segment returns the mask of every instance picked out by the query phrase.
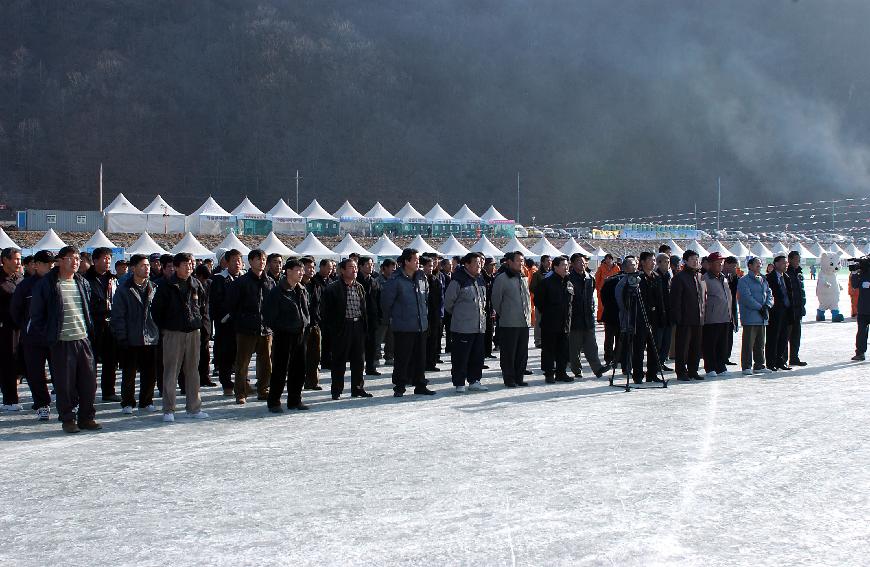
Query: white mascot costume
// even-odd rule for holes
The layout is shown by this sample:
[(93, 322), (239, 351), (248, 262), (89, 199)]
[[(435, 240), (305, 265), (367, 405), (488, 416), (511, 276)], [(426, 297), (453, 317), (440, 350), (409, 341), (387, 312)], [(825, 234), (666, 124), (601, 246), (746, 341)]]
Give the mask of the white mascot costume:
[(817, 284), (816, 293), (819, 303), (816, 320), (819, 321), (824, 321), (826, 317), (826, 311), (830, 310), (832, 315), (832, 322), (844, 322), (844, 317), (839, 311), (839, 301), (842, 288), (839, 284), (836, 278), (838, 259), (837, 255), (827, 253), (823, 253), (820, 258), (819, 263), (819, 272), (817, 276)]

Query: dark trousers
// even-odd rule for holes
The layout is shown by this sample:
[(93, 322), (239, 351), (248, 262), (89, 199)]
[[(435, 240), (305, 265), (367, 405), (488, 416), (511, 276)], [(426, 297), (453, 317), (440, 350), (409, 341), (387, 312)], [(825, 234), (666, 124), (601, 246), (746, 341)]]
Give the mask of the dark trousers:
[(118, 362), (116, 352), (116, 344), (109, 328), (108, 323), (100, 322), (96, 322), (94, 328), (94, 336), (96, 345), (95, 362), (101, 362), (101, 377), (100, 381), (102, 398), (115, 395), (116, 374), (118, 366)]
[(767, 331), (767, 339), (765, 351), (765, 355), (767, 366), (771, 369), (785, 366), (787, 361), (787, 351), (789, 334), (788, 329), (790, 316), (790, 312), (786, 310), (771, 310)]
[(605, 364), (615, 363), (614, 353), (615, 353), (618, 347), (620, 332), (619, 324), (605, 323), (604, 326), (604, 343), (603, 347), (604, 351), (604, 360)]
[(664, 365), (667, 361), (671, 346), (673, 334), (673, 326), (669, 326), (657, 329), (657, 341), (659, 345), (659, 349), (658, 353), (660, 365)]
[(788, 359), (791, 364), (796, 363), (800, 361), (799, 353), (801, 340), (801, 322), (798, 313), (795, 313), (793, 318), (794, 320), (789, 327), (788, 335), (789, 353)]
[(857, 317), (857, 324), (858, 328), (856, 336), (856, 354), (863, 354), (867, 351), (868, 333), (868, 325), (870, 325), (870, 315), (863, 315), (859, 314)]
[[(644, 361), (644, 355), (646, 352), (646, 360), (647, 364), (646, 375), (649, 379), (657, 374), (659, 366), (658, 355), (658, 346), (656, 342), (655, 336), (651, 336), (645, 325), (636, 329), (635, 333), (632, 338), (626, 335), (621, 338), (623, 342), (630, 340), (632, 341), (631, 363), (631, 375), (635, 381), (640, 381), (644, 375), (643, 365)], [(627, 351), (624, 355), (626, 357), (629, 355)]]
[(211, 359), (209, 349), (210, 336), (204, 328), (200, 334), (200, 355), (198, 368), (201, 386), (206, 385), (211, 381), (210, 370), (210, 365)]
[(304, 388), (313, 388), (319, 386), (319, 374), (318, 367), (320, 363), (321, 353), (321, 331), (320, 327), (315, 325), (310, 328), (306, 336), (305, 376)]
[(484, 363), (484, 345), (485, 333), (453, 333), (453, 339), (451, 355), (451, 373), (453, 386), (462, 386), (480, 381)]
[(365, 333), (363, 321), (346, 319), (342, 331), (332, 336), (331, 385), (331, 391), (333, 395), (342, 393), (344, 389), (346, 364), (350, 361), (351, 375), (351, 391), (355, 392), (364, 389), (364, 377), (363, 379)]
[(49, 407), (51, 402), (49, 390), (47, 384), (47, 377), (45, 369), (49, 356), (49, 351), (48, 347), (31, 343), (26, 341), (19, 344), (22, 351), (25, 367), (25, 374), (29, 388), (31, 392), (33, 400), (32, 409), (36, 410), (42, 407)]
[(325, 327), (320, 327), (321, 337), (320, 365), (323, 370), (330, 369), (332, 360), (332, 346), (333, 338), (330, 333)]
[(376, 345), (376, 325), (370, 325), (366, 332), (364, 344), (365, 360), (365, 364), (366, 372), (373, 373), (378, 368), (378, 361)]
[(528, 359), (529, 327), (499, 327), (499, 337), (500, 367), (505, 385), (518, 384), (524, 382), (524, 374)]
[(287, 405), (292, 408), (302, 403), (302, 391), (305, 381), (305, 350), (307, 337), (300, 332), (293, 333), (274, 331), (273, 335), (271, 356), (272, 360), (272, 371), (267, 402), (267, 407), (280, 407), (281, 398), (286, 384), (288, 393), (287, 398)]
[(140, 376), (139, 408), (144, 408), (153, 404), (153, 397), (155, 386), (157, 382), (156, 361), (157, 345), (146, 345), (142, 346), (130, 346), (119, 350), (119, 360), (121, 368), (121, 407), (135, 407), (135, 383), (137, 370)]
[(426, 352), (424, 332), (405, 332), (393, 331), (394, 341), (394, 362), (392, 380), (395, 392), (404, 392), (406, 387), (410, 385), (417, 387), (422, 387), (426, 385), (424, 373)]
[(88, 339), (73, 341), (59, 341), (50, 347), (50, 360), (52, 372), (52, 380), (56, 395), (56, 405), (59, 415), (59, 420), (63, 422), (75, 420), (76, 416), (75, 409), (78, 405), (78, 422), (86, 422), (94, 418), (95, 414), (96, 378), (93, 353)]
[(452, 316), (448, 313), (445, 313), (443, 320), (443, 326), (445, 337), (445, 352), (451, 352), (452, 344), (452, 337), (450, 329), (450, 324)]
[(429, 328), (426, 337), (426, 367), (431, 368), (437, 365), (441, 351), (442, 324), (440, 315), (429, 313)]
[(218, 370), (219, 381), (224, 390), (234, 388), (233, 376), (236, 354), (236, 335), (234, 327), (231, 323), (225, 323), (215, 322), (214, 327), (215, 338), (214, 345), (214, 363)]
[(486, 326), (484, 340), (484, 353), (486, 357), (491, 357), (493, 352), (493, 348), (495, 328), (493, 319), (491, 313), (487, 313)]
[(726, 361), (730, 360), (733, 349), (734, 337), (735, 333), (734, 330), (735, 328), (733, 323), (729, 323), (728, 331), (727, 335), (726, 358), (725, 356)]
[(566, 371), (569, 357), (569, 337), (567, 332), (558, 330), (555, 331), (547, 329), (541, 328), (541, 368), (546, 377), (561, 377), (568, 376)]
[(675, 337), (675, 372), (678, 377), (690, 376), (698, 373), (701, 355), (702, 332), (703, 326), (693, 326), (677, 325)]
[(2, 326), (0, 329), (0, 390), (2, 390), (3, 404), (8, 405), (19, 404), (17, 386), (18, 388), (18, 376), (16, 360), (17, 332), (9, 326)]
[(720, 373), (726, 371), (726, 362), (728, 358), (728, 340), (731, 333), (731, 323), (718, 323), (716, 324), (704, 324), (702, 334), (702, 346), (705, 372), (713, 372)]

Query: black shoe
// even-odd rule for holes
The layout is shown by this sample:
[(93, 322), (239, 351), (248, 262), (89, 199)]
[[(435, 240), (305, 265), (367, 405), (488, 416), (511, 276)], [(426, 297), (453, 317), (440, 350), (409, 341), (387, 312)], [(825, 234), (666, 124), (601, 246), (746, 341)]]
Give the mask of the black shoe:
[(670, 372), (674, 371), (673, 370), (673, 368), (671, 368), (663, 364), (661, 367), (663, 371)]
[(554, 384), (556, 383), (556, 379), (553, 377), (549, 377), (545, 376), (545, 383), (550, 384)]
[(555, 378), (556, 382), (570, 383), (575, 382), (574, 378), (566, 375)]
[(598, 369), (600, 370), (594, 372), (595, 377), (597, 378), (601, 378), (606, 371), (605, 368), (607, 367), (602, 367)]
[(516, 388), (517, 386), (517, 384), (513, 383), (508, 383), (504, 385), (506, 386), (504, 387), (509, 388)]
[(776, 372), (780, 369), (776, 366), (768, 366), (767, 368), (773, 372)]
[(803, 361), (797, 360), (799, 361), (792, 362), (789, 364), (793, 367), (794, 366), (802, 367), (807, 366), (807, 363)]
[(778, 367), (780, 370), (789, 371), (793, 370), (790, 366), (784, 365), (782, 365)]
[(369, 398), (373, 397), (374, 396), (370, 393), (369, 393), (364, 390), (361, 389), (356, 391), (352, 392), (351, 397), (354, 398), (358, 397)]
[(281, 406), (274, 406), (272, 407), (268, 407), (268, 412), (279, 414), (284, 412), (284, 411)]
[(444, 363), (444, 360), (443, 360), (439, 358), (436, 361), (436, 363)]
[(662, 382), (662, 380), (660, 377), (656, 376), (647, 376), (646, 378), (646, 382)]
[(692, 379), (690, 376), (678, 376), (677, 379), (679, 381), (685, 381), (689, 382), (693, 380)]
[(572, 372), (573, 375), (575, 379), (582, 379), (582, 373), (580, 372)]
[(639, 384), (643, 383), (643, 377), (632, 377), (632, 381), (636, 384)]
[(102, 401), (105, 402), (119, 402), (121, 401), (121, 397), (115, 394), (111, 394), (113, 395), (103, 395), (102, 397)]
[(484, 364), (482, 367), (482, 369), (487, 369), (491, 368), (489, 366)]
[(702, 376), (697, 374), (690, 376), (695, 380), (704, 380), (706, 379)]
[(300, 402), (299, 404), (292, 406), (288, 406), (288, 409), (293, 409), (301, 411), (310, 410), (309, 406), (306, 405)]
[(336, 393), (331, 394), (332, 400), (337, 400), (340, 398), (340, 394)]
[(210, 380), (204, 383), (201, 383), (201, 387), (216, 387), (218, 384)]
[(323, 390), (322, 386), (316, 385), (316, 386), (311, 387), (307, 387), (303, 388), (306, 390), (313, 391), (319, 391)]
[(850, 359), (853, 361), (864, 361), (865, 359), (865, 355), (862, 353), (858, 354), (857, 354)]
[(429, 389), (425, 386), (417, 386), (419, 387), (415, 387), (414, 392), (415, 395), (425, 395), (429, 396), (434, 395), (437, 393), (434, 391)]
[(374, 376), (379, 376), (382, 374), (378, 371), (373, 369), (371, 370), (367, 370), (365, 373), (365, 375)]
[(525, 375), (533, 375), (533, 373), (532, 371), (527, 369), (522, 373)]
[(736, 363), (729, 360), (726, 360), (725, 365), (728, 366), (732, 366), (736, 365)]
[(394, 391), (394, 392), (393, 396), (399, 398), (399, 397), (403, 397), (404, 393), (404, 391)]
[(425, 371), (432, 372), (439, 372), (441, 371), (440, 368), (439, 368), (435, 366), (426, 366), (425, 369)]
[(524, 382), (518, 382), (517, 381), (516, 386), (521, 387), (528, 387), (529, 385), (528, 383), (523, 381)]

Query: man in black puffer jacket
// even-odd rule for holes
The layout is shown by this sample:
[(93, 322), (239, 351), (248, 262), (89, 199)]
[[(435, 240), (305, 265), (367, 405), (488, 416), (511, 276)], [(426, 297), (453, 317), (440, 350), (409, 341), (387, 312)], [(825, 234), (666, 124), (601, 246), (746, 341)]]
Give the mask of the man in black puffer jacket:
[(574, 379), (568, 376), (566, 371), (569, 357), (569, 342), (568, 338), (571, 326), (571, 309), (574, 292), (573, 286), (568, 277), (568, 260), (563, 255), (552, 259), (552, 272), (540, 280), (534, 292), (534, 302), (541, 331), (541, 363), (546, 383), (565, 382), (573, 382)]
[(575, 377), (581, 377), (581, 352), (585, 357), (595, 376), (600, 378), (605, 370), (599, 359), (598, 348), (595, 333), (595, 315), (594, 306), (595, 286), (594, 280), (587, 270), (587, 257), (580, 253), (576, 253), (571, 256), (571, 271), (568, 277), (574, 289), (572, 304), (571, 329), (569, 337), (569, 356), (571, 368)]
[(310, 317), (308, 293), (301, 283), (304, 273), (304, 266), (299, 260), (289, 259), (284, 266), (284, 275), (264, 299), (263, 308), (265, 324), (273, 330), (272, 352), (272, 371), (267, 404), (269, 411), (275, 413), (282, 413), (281, 397), (286, 383), (288, 391), (287, 409), (308, 410), (307, 406), (302, 403), (302, 391), (305, 379), (305, 356), (306, 334), (311, 321)]
[(116, 394), (115, 387), (116, 381), (117, 359), (115, 342), (110, 328), (111, 308), (113, 296), (117, 288), (117, 279), (110, 270), (112, 255), (111, 249), (103, 247), (98, 247), (92, 253), (93, 264), (89, 267), (84, 276), (91, 286), (91, 312), (94, 323), (94, 352), (96, 361), (101, 362), (101, 385), (102, 401), (120, 402), (121, 398)]

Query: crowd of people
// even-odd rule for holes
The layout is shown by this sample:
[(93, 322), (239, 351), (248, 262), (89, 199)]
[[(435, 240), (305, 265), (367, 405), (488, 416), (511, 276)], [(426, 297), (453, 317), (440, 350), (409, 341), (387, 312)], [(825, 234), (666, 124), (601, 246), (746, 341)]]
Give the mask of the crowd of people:
[[(7, 363), (0, 366), (4, 411), (20, 411), (18, 380), (26, 380), (38, 420), (49, 421), (53, 403), (65, 433), (102, 428), (95, 418), (98, 383), (103, 402), (119, 402), (123, 414), (162, 412), (165, 423), (175, 419), (178, 390), (184, 397), (184, 415), (194, 419), (209, 418), (202, 406), (200, 388), (221, 386), (223, 395), (242, 405), (255, 397), (272, 413), (308, 410), (302, 392), (322, 389), (319, 370), (329, 370), (331, 398), (343, 396), (349, 367), (351, 398), (370, 398), (365, 379), (391, 367), (393, 396), (433, 396), (426, 373), (439, 371), (443, 353), (449, 353), (454, 392), (487, 391), (482, 372), (497, 351), (505, 388), (528, 387), (530, 342), (539, 349), (544, 383), (570, 382), (583, 377), (583, 358), (595, 378), (619, 370), (636, 383), (661, 382), (668, 371), (684, 382), (729, 374), (735, 334), (743, 327), (740, 363), (744, 375), (787, 371), (806, 364), (798, 356), (806, 301), (800, 255), (777, 256), (765, 275), (761, 259), (750, 258), (743, 274), (736, 258), (713, 253), (703, 258), (690, 249), (679, 258), (664, 244), (659, 249), (617, 259), (608, 254), (593, 274), (585, 254), (530, 259), (515, 251), (496, 259), (474, 252), (453, 259), (406, 248), (396, 260), (353, 255), (339, 262), (250, 251), (245, 260), (237, 249), (225, 252), (216, 266), (187, 254), (134, 256), (112, 263), (111, 249), (100, 247), (88, 255), (69, 245), (56, 254), (44, 250), (22, 260), (19, 249), (3, 249), (0, 279), (0, 352)], [(595, 332), (603, 325), (603, 361)], [(248, 370), (255, 356), (253, 378)]]

